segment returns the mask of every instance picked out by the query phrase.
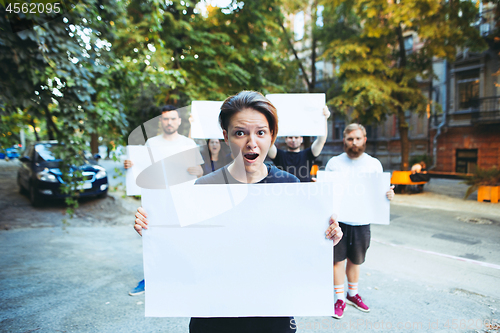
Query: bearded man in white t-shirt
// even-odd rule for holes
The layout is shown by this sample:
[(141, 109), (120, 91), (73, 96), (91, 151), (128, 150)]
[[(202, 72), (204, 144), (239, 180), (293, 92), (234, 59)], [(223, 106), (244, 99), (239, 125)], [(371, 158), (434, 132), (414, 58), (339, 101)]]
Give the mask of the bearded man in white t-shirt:
[[(358, 293), (358, 286), (360, 271), (360, 266), (365, 260), (365, 256), (370, 243), (371, 234), (369, 222), (365, 224), (356, 224), (345, 222), (339, 222), (344, 235), (342, 239), (334, 248), (334, 277), (335, 301), (335, 313), (333, 317), (338, 319), (342, 318), (347, 303), (364, 312), (370, 312), (369, 308), (363, 301), (361, 297)], [(379, 160), (365, 153), (367, 137), (365, 128), (361, 124), (354, 123), (347, 126), (344, 131), (344, 153), (330, 159), (326, 166), (325, 171), (332, 171), (354, 173), (380, 173), (384, 171)], [(394, 196), (393, 186), (386, 193), (387, 198), (391, 201)], [(344, 290), (345, 275), (348, 280), (348, 293), (345, 297)]]
[[(162, 133), (147, 140), (146, 145), (150, 147), (158, 147), (152, 151), (155, 156), (155, 162), (169, 156), (191, 149), (198, 149), (197, 144), (191, 139), (178, 133), (179, 128), (182, 120), (179, 116), (177, 109), (171, 105), (164, 105), (161, 110), (161, 115), (159, 120)], [(195, 158), (194, 165), (187, 168), (187, 172), (200, 178), (203, 174), (203, 170), (200, 164), (203, 164), (203, 160), (200, 154), (195, 154)], [(131, 168), (133, 164), (131, 160), (125, 160), (124, 165), (125, 169)]]
[[(146, 145), (150, 147), (155, 161), (161, 160), (167, 157), (187, 151), (193, 152), (184, 156), (191, 161), (192, 166), (187, 167), (187, 172), (199, 178), (203, 175), (203, 170), (201, 166), (204, 162), (200, 152), (196, 143), (191, 139), (178, 133), (179, 128), (182, 120), (179, 116), (177, 109), (171, 105), (164, 105), (161, 110), (161, 115), (159, 119), (159, 123), (162, 130), (162, 133), (147, 140)], [(145, 281), (143, 278), (136, 287), (129, 291), (130, 296), (142, 295), (145, 291)], [(130, 160), (125, 160), (124, 165), (125, 169), (131, 168), (134, 163)]]

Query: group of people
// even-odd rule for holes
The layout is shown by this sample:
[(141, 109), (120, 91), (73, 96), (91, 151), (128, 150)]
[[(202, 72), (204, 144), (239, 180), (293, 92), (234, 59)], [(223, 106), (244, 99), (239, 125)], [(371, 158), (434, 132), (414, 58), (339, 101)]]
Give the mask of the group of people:
[[(223, 131), (224, 141), (229, 147), (230, 153), (221, 152), (221, 141), (208, 139), (207, 144), (209, 160), (205, 159), (203, 165), (193, 165), (186, 171), (197, 177), (196, 184), (252, 184), (302, 182), (314, 181), (309, 174), (315, 158), (319, 156), (325, 144), (328, 132), (326, 127), (325, 135), (317, 137), (310, 148), (301, 150), (303, 138), (299, 136), (292, 136), (285, 139), (287, 150), (277, 149), (275, 142), (278, 132), (278, 121), (276, 108), (262, 94), (252, 91), (243, 91), (235, 95), (227, 98), (222, 105), (219, 117), (219, 123)], [(360, 266), (364, 261), (367, 250), (370, 244), (370, 226), (369, 221), (362, 225), (336, 221), (334, 211), (324, 234), (334, 242), (334, 285), (335, 293), (334, 318), (342, 318), (347, 303), (366, 313), (369, 309), (358, 293)], [(291, 323), (292, 317), (240, 317), (236, 318), (192, 318), (189, 326), (192, 333), (203, 332), (296, 332)], [(326, 166), (326, 171), (382, 172), (382, 165), (378, 160), (365, 153), (366, 143), (366, 131), (361, 124), (351, 124), (344, 130), (344, 153), (329, 160)], [(194, 141), (176, 132), (181, 122), (178, 112), (174, 109), (164, 107), (160, 120), (162, 134), (148, 140), (166, 141), (170, 144), (176, 143), (190, 150)], [(143, 208), (139, 207), (135, 216), (134, 228), (140, 235), (148, 226), (147, 214)], [(394, 197), (394, 191), (389, 185), (385, 196), (390, 200)], [(326, 105), (322, 111), (326, 121), (330, 115)], [(346, 297), (344, 290), (344, 281), (347, 274), (348, 292)], [(275, 165), (264, 163), (267, 157), (271, 158)], [(144, 287), (144, 279), (136, 289), (140, 292)], [(128, 169), (132, 164), (129, 160), (123, 164)], [(130, 294), (139, 294), (133, 290)]]

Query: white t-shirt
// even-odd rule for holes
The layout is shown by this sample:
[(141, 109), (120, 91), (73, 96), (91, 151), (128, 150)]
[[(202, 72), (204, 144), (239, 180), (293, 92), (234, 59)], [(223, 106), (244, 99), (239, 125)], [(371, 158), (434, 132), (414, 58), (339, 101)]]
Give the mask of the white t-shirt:
[(151, 138), (147, 139), (146, 146), (150, 147), (155, 162), (179, 153), (193, 149), (194, 154), (190, 154), (189, 160), (193, 161), (185, 161), (192, 166), (197, 166), (203, 164), (204, 162), (198, 146), (195, 141), (180, 134), (176, 140), (165, 140), (162, 134), (159, 135)]
[(353, 159), (349, 158), (345, 152), (340, 155), (331, 158), (328, 162), (325, 168), (325, 171), (333, 171), (351, 173), (383, 173), (383, 168), (379, 160), (370, 156), (364, 152), (359, 158)]
[[(328, 162), (325, 168), (325, 171), (330, 171), (343, 172), (351, 174), (366, 173), (383, 173), (383, 168), (379, 160), (370, 156), (364, 152), (359, 158), (353, 159), (349, 158), (345, 152), (340, 155), (331, 158)], [(342, 223), (350, 225), (364, 225), (366, 224), (347, 222), (341, 221)]]

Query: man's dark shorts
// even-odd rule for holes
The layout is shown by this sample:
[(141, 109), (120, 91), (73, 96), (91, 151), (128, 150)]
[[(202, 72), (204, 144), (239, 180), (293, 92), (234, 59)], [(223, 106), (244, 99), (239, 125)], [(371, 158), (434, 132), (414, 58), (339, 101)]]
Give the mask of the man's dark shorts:
[(339, 262), (349, 258), (352, 263), (359, 265), (365, 261), (366, 252), (370, 245), (371, 232), (370, 231), (370, 225), (353, 226), (338, 222), (343, 232), (343, 236), (341, 240), (334, 248), (334, 262)]

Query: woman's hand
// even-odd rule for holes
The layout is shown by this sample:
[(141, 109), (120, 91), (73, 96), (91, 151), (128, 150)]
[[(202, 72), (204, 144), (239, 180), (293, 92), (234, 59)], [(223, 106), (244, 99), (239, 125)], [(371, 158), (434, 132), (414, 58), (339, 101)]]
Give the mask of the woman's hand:
[(189, 174), (194, 175), (199, 178), (200, 177), (203, 175), (203, 167), (202, 169), (201, 165), (200, 165), (193, 167), (189, 167), (187, 170)]
[(326, 231), (325, 233), (327, 238), (333, 241), (334, 246), (338, 244), (341, 239), (343, 235), (343, 233), (336, 219), (337, 218), (336, 214), (333, 214), (330, 219), (329, 224), (330, 222), (330, 225)]
[(142, 229), (149, 229), (147, 228), (148, 222), (147, 218), (146, 220), (147, 215), (145, 211), (142, 207), (139, 207), (136, 214), (135, 215), (136, 219), (135, 220), (134, 228), (138, 234), (142, 236)]

